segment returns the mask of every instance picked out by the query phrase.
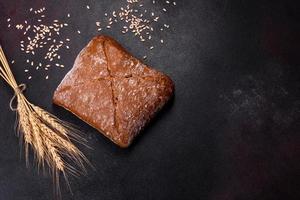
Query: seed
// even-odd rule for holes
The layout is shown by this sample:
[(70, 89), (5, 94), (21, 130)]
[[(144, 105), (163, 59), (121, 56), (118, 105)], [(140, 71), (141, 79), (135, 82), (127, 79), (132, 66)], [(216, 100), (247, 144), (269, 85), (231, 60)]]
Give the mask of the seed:
[[(44, 7), (37, 10), (30, 8), (29, 11), (32, 11), (39, 16), (35, 22), (40, 24), (30, 24), (30, 22), (25, 20), (22, 24), (18, 24), (16, 25), (7, 23), (7, 27), (14, 27), (19, 30), (23, 29), (22, 33), (26, 35), (27, 41), (20, 41), (20, 49), (25, 53), (34, 55), (40, 53), (38, 50), (47, 48), (44, 56), (44, 59), (50, 62), (57, 63), (62, 58), (59, 54), (60, 48), (70, 49), (66, 42), (71, 42), (69, 38), (57, 40), (55, 36), (63, 34), (62, 29), (68, 26), (68, 23), (66, 23), (57, 19), (52, 21), (49, 25), (41, 24), (44, 19), (46, 19), (46, 15), (43, 13), (46, 9)], [(97, 31), (102, 31), (101, 25), (102, 26), (108, 29), (115, 28), (111, 26), (115, 23), (122, 22), (120, 33), (125, 34), (129, 32), (137, 37), (141, 42), (150, 41), (152, 40), (152, 36), (151, 32), (154, 32), (153, 22), (159, 23), (159, 16), (155, 16), (155, 12), (145, 8), (147, 7), (138, 0), (127, 0), (127, 5), (114, 10), (110, 13), (105, 12), (105, 21), (102, 22), (101, 20), (95, 21)], [(157, 24), (161, 27), (158, 30), (164, 31), (164, 29), (169, 28), (169, 24)], [(175, 0), (165, 0), (163, 3), (176, 5)], [(27, 58), (26, 62), (34, 66), (34, 62)], [(168, 7), (163, 7), (161, 11), (167, 12)], [(87, 10), (92, 9), (90, 5), (85, 4)], [(148, 45), (150, 50), (154, 49), (154, 45)], [(71, 13), (66, 13), (66, 17), (71, 18)], [(157, 4), (157, 0), (151, 0), (152, 4)], [(47, 71), (50, 66), (43, 67)], [(81, 31), (75, 29), (79, 35)], [(165, 43), (161, 38), (160, 43)], [(42, 66), (39, 63), (38, 67), (41, 68)], [(7, 19), (8, 23), (12, 19)], [(148, 56), (144, 56), (146, 60)], [(59, 65), (60, 67), (64, 65)]]

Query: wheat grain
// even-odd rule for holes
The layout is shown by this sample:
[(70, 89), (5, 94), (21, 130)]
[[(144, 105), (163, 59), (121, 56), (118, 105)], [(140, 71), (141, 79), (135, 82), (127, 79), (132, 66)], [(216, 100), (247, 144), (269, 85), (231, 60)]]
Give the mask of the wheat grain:
[(18, 107), (19, 125), (19, 132), (22, 132), (24, 140), (25, 146), (24, 144), (25, 152), (25, 159), (26, 165), (28, 168), (29, 164), (29, 157), (28, 159), (29, 151), (29, 145), (32, 145), (32, 136), (31, 129), (29, 121), (27, 117), (27, 111), (24, 105), (25, 104), (19, 104)]
[(39, 107), (34, 105), (32, 105), (32, 106), (34, 110), (40, 118), (50, 125), (58, 132), (65, 136), (67, 135), (66, 131), (67, 131), (65, 127), (53, 116)]
[(57, 145), (53, 143), (49, 138), (44, 136), (45, 145), (47, 149), (48, 162), (52, 168), (62, 172), (65, 170), (64, 165), (64, 164), (61, 157), (58, 152), (57, 148), (54, 146)]
[(40, 129), (39, 124), (41, 123), (36, 117), (34, 114), (35, 113), (29, 113), (29, 122), (32, 129), (32, 144), (35, 149), (35, 151), (38, 161), (38, 165), (42, 164), (43, 160), (44, 160), (44, 156), (45, 150), (44, 145), (42, 141)]

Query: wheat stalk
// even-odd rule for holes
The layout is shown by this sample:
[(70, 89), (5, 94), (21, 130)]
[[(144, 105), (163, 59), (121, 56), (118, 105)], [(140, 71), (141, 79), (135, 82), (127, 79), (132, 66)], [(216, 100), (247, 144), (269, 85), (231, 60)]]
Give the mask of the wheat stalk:
[(25, 152), (26, 164), (28, 167), (28, 149), (30, 145), (33, 150), (38, 166), (44, 168), (45, 164), (46, 163), (52, 171), (56, 194), (60, 197), (59, 178), (60, 174), (63, 174), (69, 187), (68, 179), (67, 178), (68, 174), (75, 175), (75, 176), (86, 173), (85, 164), (90, 164), (86, 157), (84, 155), (72, 142), (75, 141), (85, 145), (87, 141), (80, 136), (78, 130), (68, 123), (61, 120), (41, 108), (30, 103), (23, 94), (24, 85), (18, 85), (12, 73), (1, 46), (0, 47), (0, 59), (2, 66), (0, 64), (0, 76), (11, 86), (15, 93), (13, 100), (16, 99), (17, 103), (17, 108), (15, 109), (10, 105), (12, 110), (16, 111), (18, 116), (18, 132), (20, 132), (25, 146)]

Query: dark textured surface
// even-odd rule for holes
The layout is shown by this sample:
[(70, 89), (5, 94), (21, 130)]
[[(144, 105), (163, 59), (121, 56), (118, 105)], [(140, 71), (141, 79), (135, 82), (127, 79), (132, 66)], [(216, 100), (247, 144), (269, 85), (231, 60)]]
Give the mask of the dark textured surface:
[[(63, 199), (91, 200), (96, 199), (206, 199), (210, 200), (225, 199), (283, 199), (287, 200), (300, 198), (299, 184), (300, 136), (300, 97), (299, 62), (300, 8), (295, 1), (195, 0), (177, 1), (178, 6), (165, 15), (165, 19), (173, 28), (165, 33), (157, 33), (156, 38), (163, 34), (167, 39), (164, 47), (150, 51), (130, 36), (125, 36), (114, 30), (102, 32), (115, 38), (133, 54), (140, 58), (147, 52), (149, 58), (146, 63), (170, 75), (176, 84), (176, 97), (173, 102), (144, 132), (128, 150), (120, 149), (94, 130), (67, 112), (51, 104), (52, 93), (66, 73), (70, 69), (77, 54), (96, 33), (94, 23), (104, 12), (118, 5), (122, 1), (88, 1), (94, 10), (88, 14), (84, 8), (86, 3), (79, 1), (24, 1), (8, 1), (0, 0), (0, 41), (7, 54), (8, 58), (17, 60), (13, 70), (18, 81), (29, 84), (26, 94), (30, 100), (66, 120), (78, 125), (84, 130), (93, 150), (85, 150), (86, 154), (96, 168), (95, 172), (91, 170), (87, 177), (72, 180), (73, 197), (62, 187)], [(38, 72), (33, 80), (27, 81), (24, 75), (24, 59), (16, 46), (22, 36), (6, 28), (6, 18), (23, 19), (23, 10), (46, 5), (49, 17), (62, 18), (69, 11), (72, 15), (74, 29), (81, 26), (82, 32), (81, 37), (70, 32), (72, 41), (71, 50), (63, 53), (65, 70), (54, 68), (49, 72), (51, 81), (44, 81), (44, 77)], [(15, 116), (7, 107), (13, 93), (1, 80), (0, 112), (0, 200), (44, 200), (52, 198), (51, 177), (38, 175), (35, 168), (26, 169), (23, 157), (19, 159), (20, 150), (13, 128)]]

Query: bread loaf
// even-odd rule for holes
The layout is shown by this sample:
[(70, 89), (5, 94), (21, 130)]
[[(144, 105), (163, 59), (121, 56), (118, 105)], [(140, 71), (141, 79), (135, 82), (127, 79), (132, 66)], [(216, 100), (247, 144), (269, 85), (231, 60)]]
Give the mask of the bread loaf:
[(162, 73), (147, 66), (131, 55), (119, 45), (116, 41), (109, 37), (105, 36), (97, 36), (91, 40), (87, 46), (79, 53), (71, 70), (65, 77), (54, 93), (53, 100), (54, 103), (65, 108), (95, 128), (115, 143), (121, 147), (128, 147), (131, 143), (133, 139), (141, 130), (168, 101), (172, 96), (174, 92), (174, 85), (171, 79)]

